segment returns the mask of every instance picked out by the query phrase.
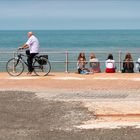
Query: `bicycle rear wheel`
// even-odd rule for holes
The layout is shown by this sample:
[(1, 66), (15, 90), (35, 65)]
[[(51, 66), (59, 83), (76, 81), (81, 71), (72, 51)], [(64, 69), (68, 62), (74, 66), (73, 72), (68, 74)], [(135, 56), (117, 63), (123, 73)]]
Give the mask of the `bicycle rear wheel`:
[(21, 60), (20, 62), (20, 60), (16, 58), (13, 58), (9, 60), (6, 65), (6, 69), (9, 75), (14, 76), (19, 76), (21, 73), (22, 75), (22, 73), (24, 70), (24, 64), (23, 64)]
[(51, 65), (49, 61), (47, 59), (47, 63), (43, 65), (39, 64), (37, 60), (35, 60), (33, 64), (34, 72), (36, 75), (41, 76), (45, 76), (49, 74), (47, 73), (49, 73), (51, 69)]

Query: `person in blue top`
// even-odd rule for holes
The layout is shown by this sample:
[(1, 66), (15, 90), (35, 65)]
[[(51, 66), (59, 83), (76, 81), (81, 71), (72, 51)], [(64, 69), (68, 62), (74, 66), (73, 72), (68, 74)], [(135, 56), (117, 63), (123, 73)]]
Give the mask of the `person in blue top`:
[(28, 32), (27, 36), (28, 34), (28, 38), (27, 42), (22, 46), (18, 48), (23, 49), (29, 48), (29, 50), (26, 50), (26, 52), (28, 59), (27, 57), (28, 69), (28, 73), (26, 74), (31, 74), (33, 72), (33, 68), (32, 65), (34, 56), (38, 54), (39, 52), (39, 46), (40, 48), (39, 42), (37, 38), (37, 37), (34, 36), (33, 32)]

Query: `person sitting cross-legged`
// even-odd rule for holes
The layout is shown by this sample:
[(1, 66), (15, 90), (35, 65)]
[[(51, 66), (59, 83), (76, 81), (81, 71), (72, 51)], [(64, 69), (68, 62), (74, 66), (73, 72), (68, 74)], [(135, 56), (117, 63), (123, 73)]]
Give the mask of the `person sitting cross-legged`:
[(77, 65), (78, 73), (81, 74), (89, 74), (90, 70), (89, 72), (89, 68), (88, 70), (85, 66), (87, 64), (86, 60), (85, 53), (80, 53), (77, 60)]

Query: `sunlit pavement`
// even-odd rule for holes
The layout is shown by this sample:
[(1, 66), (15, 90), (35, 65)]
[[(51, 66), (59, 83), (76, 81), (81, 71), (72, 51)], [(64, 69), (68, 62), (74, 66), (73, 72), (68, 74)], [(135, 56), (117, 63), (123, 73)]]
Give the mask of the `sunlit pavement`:
[[(49, 140), (54, 139), (86, 139), (85, 134), (89, 134), (88, 135), (87, 139), (102, 139), (103, 136), (105, 140), (106, 139), (111, 139), (115, 136), (116, 138), (125, 139), (139, 139), (140, 117), (140, 89), (139, 91), (140, 83), (140, 75), (135, 73), (136, 74), (120, 74), (122, 73), (108, 74), (104, 73), (88, 75), (81, 75), (73, 73), (51, 73), (47, 76), (43, 77), (39, 77), (34, 75), (28, 77), (26, 74), (16, 77), (12, 77), (5, 73), (0, 73), (0, 78), (1, 80), (0, 85), (1, 95), (0, 93), (1, 103), (1, 120), (0, 137), (5, 136), (6, 140), (12, 137), (15, 139), (24, 138), (28, 139), (32, 137), (32, 139), (42, 139), (49, 138)], [(134, 132), (135, 136), (131, 137)], [(11, 127), (7, 128), (9, 124)], [(6, 115), (6, 117), (2, 117)]]

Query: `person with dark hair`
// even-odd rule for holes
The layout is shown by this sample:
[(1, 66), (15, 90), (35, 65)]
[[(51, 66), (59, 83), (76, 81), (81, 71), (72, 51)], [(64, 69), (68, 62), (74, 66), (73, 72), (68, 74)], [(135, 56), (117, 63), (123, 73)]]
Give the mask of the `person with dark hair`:
[(81, 52), (78, 57), (77, 61), (77, 65), (78, 73), (81, 74), (88, 74), (89, 72), (90, 71), (86, 68), (85, 67), (86, 63), (87, 64), (86, 60), (85, 53)]
[(115, 65), (115, 60), (113, 60), (113, 55), (111, 54), (109, 54), (107, 60), (105, 62), (106, 69), (105, 70), (106, 73), (115, 73), (116, 66)]
[(134, 65), (132, 57), (130, 53), (127, 53), (123, 62), (123, 68), (122, 72), (125, 73), (133, 73), (134, 72), (133, 68), (134, 70)]

